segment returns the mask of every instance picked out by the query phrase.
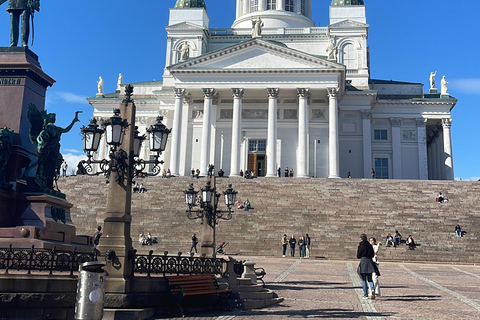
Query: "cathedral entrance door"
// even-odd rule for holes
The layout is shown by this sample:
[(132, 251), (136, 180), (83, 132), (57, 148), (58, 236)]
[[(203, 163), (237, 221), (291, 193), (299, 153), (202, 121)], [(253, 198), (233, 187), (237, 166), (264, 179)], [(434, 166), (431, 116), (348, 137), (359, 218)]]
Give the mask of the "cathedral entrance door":
[(247, 170), (252, 171), (256, 177), (264, 177), (266, 174), (266, 155), (264, 154), (249, 154), (248, 157), (248, 166)]

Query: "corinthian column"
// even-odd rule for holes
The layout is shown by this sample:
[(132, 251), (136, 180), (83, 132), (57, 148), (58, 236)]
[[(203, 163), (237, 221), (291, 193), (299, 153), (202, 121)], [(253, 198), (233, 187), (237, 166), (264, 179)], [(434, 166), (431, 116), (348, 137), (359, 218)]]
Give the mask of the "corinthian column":
[(298, 129), (298, 138), (297, 161), (297, 177), (304, 178), (308, 178), (307, 158), (308, 138), (309, 125), (308, 116), (308, 93), (309, 89), (303, 88), (298, 88), (297, 92), (299, 99), (299, 106)]
[(215, 89), (211, 88), (203, 88), (204, 98), (204, 109), (203, 120), (202, 137), (202, 141), (200, 157), (200, 175), (205, 176), (207, 175), (207, 166), (209, 163), (210, 148), (211, 132), (211, 119), (212, 99), (215, 93)]
[(393, 166), (393, 179), (402, 179), (402, 163), (401, 140), (401, 130), (402, 118), (391, 118), (392, 134), (392, 148), (393, 152), (392, 156)]
[(339, 148), (338, 125), (338, 96), (339, 88), (328, 88), (329, 104), (329, 174), (328, 178), (340, 178), (339, 171)]
[(451, 125), (453, 119), (447, 118), (442, 119), (443, 133), (443, 142), (444, 164), (444, 174), (445, 180), (454, 180), (453, 162), (452, 155), (451, 131)]
[(170, 167), (172, 175), (179, 176), (179, 158), (181, 135), (181, 122), (182, 116), (183, 98), (186, 90), (177, 88), (174, 90), (175, 94), (175, 106), (173, 118), (172, 133), (171, 144)]
[(428, 165), (427, 145), (426, 126), (424, 117), (415, 119), (417, 127), (417, 140), (419, 159), (419, 179), (424, 180), (428, 180), (428, 170), (429, 172)]
[(232, 90), (234, 101), (233, 108), (232, 131), (231, 155), (230, 176), (239, 176), (240, 164), (240, 147), (241, 125), (241, 115), (242, 101), (244, 89), (234, 88)]
[(268, 123), (267, 150), (267, 172), (266, 177), (277, 177), (276, 164), (276, 156), (277, 150), (276, 146), (277, 140), (277, 100), (279, 93), (279, 89), (273, 88), (267, 88), (269, 98), (268, 111)]
[(360, 110), (362, 117), (363, 121), (362, 125), (363, 129), (363, 161), (364, 165), (363, 172), (363, 178), (371, 178), (371, 169), (373, 168), (372, 163), (372, 141), (371, 128), (372, 110)]

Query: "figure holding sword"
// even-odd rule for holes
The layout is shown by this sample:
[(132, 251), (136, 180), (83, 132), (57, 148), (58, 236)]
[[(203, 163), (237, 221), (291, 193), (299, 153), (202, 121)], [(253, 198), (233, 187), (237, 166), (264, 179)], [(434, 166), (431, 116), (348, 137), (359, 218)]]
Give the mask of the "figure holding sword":
[[(33, 20), (35, 11), (40, 11), (40, 0), (9, 0), (9, 2), (6, 10), (10, 13), (11, 21), (11, 29), (10, 46), (15, 48), (18, 44), (20, 27), (20, 17), (21, 19), (21, 34), (22, 46), (27, 47), (30, 31), (30, 19), (31, 17), (32, 29), (32, 36), (33, 34), (33, 27), (34, 29)], [(8, 0), (0, 0), (0, 5), (6, 2)], [(32, 37), (32, 44), (33, 42), (33, 35)]]

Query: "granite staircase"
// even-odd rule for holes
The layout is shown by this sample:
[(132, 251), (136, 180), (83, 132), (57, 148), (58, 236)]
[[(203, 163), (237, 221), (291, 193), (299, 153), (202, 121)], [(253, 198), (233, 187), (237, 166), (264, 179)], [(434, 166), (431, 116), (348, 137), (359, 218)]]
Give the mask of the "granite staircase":
[[(328, 259), (355, 259), (360, 234), (365, 233), (382, 242), (387, 234), (399, 230), (405, 240), (410, 233), (419, 245), (416, 250), (405, 250), (404, 245), (396, 249), (381, 247), (380, 260), (457, 262), (455, 263), (480, 263), (480, 252), (476, 247), (479, 240), (480, 220), (480, 183), (471, 181), (428, 181), (406, 180), (265, 178), (248, 179), (232, 178), (216, 178), (217, 191), (224, 191), (230, 183), (238, 193), (237, 198), (242, 201), (249, 199), (254, 209), (246, 211), (236, 209), (232, 220), (219, 222), (217, 229), (217, 243), (228, 241), (227, 254), (281, 256), (280, 238), (283, 234), (299, 236), (308, 233), (312, 239), (311, 256)], [(140, 232), (150, 232), (159, 242), (151, 246), (135, 246), (141, 253), (153, 249), (157, 253), (188, 252), (193, 232), (201, 239), (202, 227), (198, 220), (188, 220), (185, 212), (186, 208), (183, 191), (192, 183), (197, 191), (205, 185), (206, 178), (175, 177), (171, 178), (150, 177), (141, 179), (148, 191), (144, 194), (134, 193), (132, 199), (132, 237), (135, 243)], [(97, 225), (103, 225), (107, 186), (103, 177), (72, 176), (60, 179), (59, 188), (74, 206), (70, 211), (78, 233), (92, 235)], [(455, 224), (460, 224), (466, 233), (462, 238), (456, 237), (454, 231)], [(434, 200), (440, 191), (450, 200), (446, 203), (439, 203)]]

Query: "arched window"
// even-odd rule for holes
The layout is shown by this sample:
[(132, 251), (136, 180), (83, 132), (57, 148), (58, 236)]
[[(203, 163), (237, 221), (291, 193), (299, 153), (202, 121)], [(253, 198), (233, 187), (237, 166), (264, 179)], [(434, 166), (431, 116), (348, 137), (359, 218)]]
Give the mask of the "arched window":
[(306, 15), (307, 11), (306, 4), (306, 0), (301, 0), (301, 13), (302, 15)]
[(267, 10), (276, 10), (277, 6), (277, 0), (267, 0)]
[(294, 12), (294, 0), (285, 0), (285, 10), (290, 12)]
[(356, 50), (353, 44), (347, 44), (343, 47), (342, 52), (342, 62), (346, 67), (347, 70), (357, 69), (357, 63)]

